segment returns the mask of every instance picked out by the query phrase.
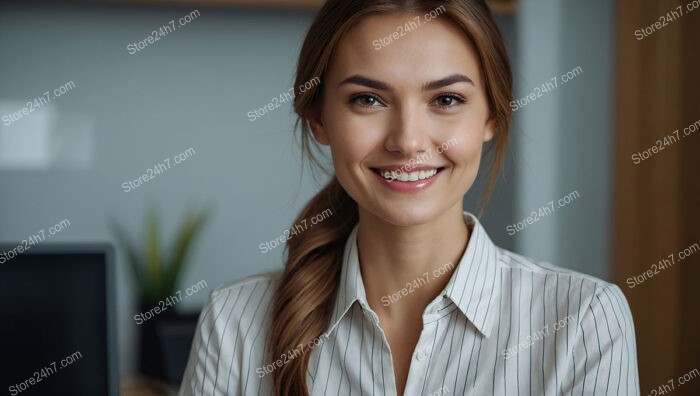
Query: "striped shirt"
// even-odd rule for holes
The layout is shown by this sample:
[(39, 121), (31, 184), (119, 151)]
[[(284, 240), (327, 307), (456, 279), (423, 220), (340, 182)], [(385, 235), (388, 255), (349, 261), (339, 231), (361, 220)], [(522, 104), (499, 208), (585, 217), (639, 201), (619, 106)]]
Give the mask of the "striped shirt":
[[(593, 277), (524, 257), (495, 246), (474, 215), (464, 212), (471, 236), (466, 249), (446, 287), (423, 311), (423, 330), (414, 350), (404, 395), (640, 395), (634, 326), (628, 304), (619, 287)], [(350, 235), (345, 246), (340, 283), (330, 321), (324, 334), (305, 348), (291, 351), (275, 361), (268, 361), (267, 338), (273, 294), (279, 279), (279, 272), (254, 276), (222, 286), (213, 291), (201, 314), (179, 395), (272, 395), (274, 370), (302, 353), (311, 353), (306, 382), (311, 395), (396, 395), (391, 351), (376, 314), (369, 308), (360, 271), (356, 239), (357, 225)]]

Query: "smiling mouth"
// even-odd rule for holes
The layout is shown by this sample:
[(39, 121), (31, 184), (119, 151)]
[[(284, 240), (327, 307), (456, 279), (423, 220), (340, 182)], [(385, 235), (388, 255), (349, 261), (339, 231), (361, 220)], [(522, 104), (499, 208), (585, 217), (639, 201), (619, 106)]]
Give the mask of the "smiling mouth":
[(440, 167), (438, 168), (424, 169), (407, 172), (403, 171), (400, 169), (395, 169), (391, 170), (389, 169), (371, 168), (372, 171), (381, 177), (388, 181), (411, 182), (421, 181), (430, 179), (446, 168)]

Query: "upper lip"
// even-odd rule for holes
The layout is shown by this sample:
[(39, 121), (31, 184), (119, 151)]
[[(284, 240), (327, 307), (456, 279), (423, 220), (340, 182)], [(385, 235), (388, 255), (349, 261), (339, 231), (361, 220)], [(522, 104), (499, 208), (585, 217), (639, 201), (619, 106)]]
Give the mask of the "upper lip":
[(444, 168), (440, 166), (422, 165), (411, 166), (406, 164), (397, 165), (375, 166), (370, 168), (383, 171), (387, 171), (391, 172), (400, 170), (406, 172), (419, 171), (423, 171)]

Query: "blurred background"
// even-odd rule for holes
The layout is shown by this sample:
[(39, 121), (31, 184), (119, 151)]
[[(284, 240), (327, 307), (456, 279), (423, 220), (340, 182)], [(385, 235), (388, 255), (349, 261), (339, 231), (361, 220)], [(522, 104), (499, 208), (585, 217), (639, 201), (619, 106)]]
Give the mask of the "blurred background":
[[(6, 252), (43, 231), (33, 254), (103, 252), (115, 300), (103, 302), (116, 331), (105, 336), (114, 343), (115, 352), (102, 351), (111, 362), (123, 395), (171, 392), (178, 386), (196, 318), (211, 291), (224, 282), (283, 266), (283, 246), (267, 250), (261, 246), (279, 237), (325, 180), (302, 166), (291, 103), (282, 99), (292, 86), (299, 48), (321, 0), (281, 0), (135, 1), (0, 2), (0, 239)], [(635, 318), (641, 391), (644, 395), (675, 378), (674, 394), (699, 394), (700, 378), (678, 385), (678, 377), (700, 377), (700, 294), (696, 283), (700, 277), (700, 185), (698, 181), (700, 134), (700, 50), (700, 10), (690, 1), (585, 1), (523, 0), (490, 2), (509, 49), (516, 83), (512, 137), (503, 176), (481, 220), (498, 246), (617, 283), (627, 295)], [(16, 258), (0, 255), (3, 298), (15, 299), (12, 276), (31, 278), (31, 271), (7, 272), (32, 250)], [(47, 281), (81, 290), (67, 304), (95, 297), (69, 270)], [(465, 210), (478, 214), (487, 174), (483, 168), (476, 186), (465, 197)], [(33, 359), (22, 375), (2, 379), (2, 386), (16, 385), (47, 362)], [(676, 262), (653, 275), (636, 279), (671, 254)], [(53, 378), (22, 393), (44, 394)], [(39, 314), (25, 311), (14, 318), (19, 321)], [(2, 367), (15, 364), (8, 354), (2, 358)], [(5, 335), (0, 342), (9, 345), (16, 341)], [(667, 25), (653, 26), (663, 15)], [(648, 150), (662, 142), (658, 153)], [(48, 299), (66, 298), (54, 292)], [(526, 222), (537, 211), (536, 222)]]

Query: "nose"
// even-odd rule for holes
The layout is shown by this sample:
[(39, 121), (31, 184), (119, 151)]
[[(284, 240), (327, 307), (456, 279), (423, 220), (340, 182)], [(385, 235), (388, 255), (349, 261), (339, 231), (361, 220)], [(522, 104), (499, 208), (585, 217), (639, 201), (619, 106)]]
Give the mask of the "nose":
[(389, 130), (385, 142), (385, 147), (387, 151), (400, 154), (405, 157), (410, 158), (431, 148), (431, 141), (428, 129), (428, 115), (416, 106), (403, 106), (396, 109), (388, 126)]

